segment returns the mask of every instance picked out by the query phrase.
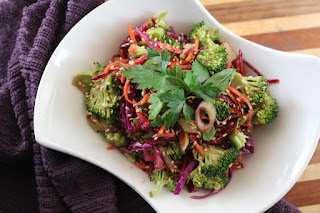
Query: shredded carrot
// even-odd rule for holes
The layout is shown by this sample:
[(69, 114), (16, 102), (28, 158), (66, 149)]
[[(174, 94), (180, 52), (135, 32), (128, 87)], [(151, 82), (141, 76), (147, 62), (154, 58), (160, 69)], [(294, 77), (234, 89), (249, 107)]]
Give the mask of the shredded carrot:
[(121, 63), (128, 63), (130, 59), (121, 59), (123, 60), (119, 60), (111, 63), (105, 68), (104, 72), (105, 74), (109, 74), (111, 71), (110, 69), (112, 66), (121, 65)]
[(189, 176), (193, 174), (193, 173), (197, 171), (198, 167), (196, 168), (191, 172)]
[(197, 142), (197, 141), (194, 140), (193, 143), (195, 147), (199, 152), (202, 156), (204, 153), (204, 151), (203, 150)]
[(226, 90), (227, 95), (231, 98), (234, 103), (238, 103), (237, 102), (235, 98), (232, 93), (229, 92), (231, 91)]
[(120, 83), (124, 83), (126, 79), (126, 76), (121, 76), (120, 81), (122, 82)]
[(117, 148), (117, 147), (113, 145), (109, 145), (107, 148), (107, 150), (113, 150), (113, 149)]
[(135, 165), (139, 168), (143, 169), (147, 169), (148, 167), (148, 166), (141, 163), (137, 161), (135, 161)]
[(245, 102), (246, 102), (249, 108), (248, 117), (247, 122), (250, 123), (252, 118), (253, 113), (253, 109), (252, 105), (247, 97), (244, 95), (231, 85), (228, 88), (229, 90), (238, 96)]
[(227, 69), (231, 68), (232, 64), (231, 62), (228, 62), (226, 69)]
[(129, 31), (130, 38), (133, 42), (131, 43), (136, 44), (137, 44), (136, 37), (135, 39), (134, 33), (132, 29), (130, 24), (128, 23), (127, 22), (128, 33)]
[(173, 47), (160, 42), (158, 43), (160, 44), (158, 44), (161, 49), (165, 49), (169, 51), (177, 54), (181, 54), (183, 53), (183, 49)]
[(136, 104), (134, 102), (129, 99), (128, 94), (130, 86), (130, 80), (126, 80), (125, 85), (123, 91), (123, 95), (124, 93), (125, 98), (129, 103), (134, 104)]
[(128, 52), (133, 53), (135, 52), (135, 49), (133, 48), (128, 48)]
[(138, 105), (142, 105), (148, 102), (149, 98), (150, 98), (150, 94), (145, 94), (147, 95), (144, 95), (142, 99), (140, 99), (142, 100), (137, 103), (134, 104)]
[(158, 133), (154, 135), (153, 134), (153, 138), (164, 137), (171, 138), (175, 136), (175, 133), (164, 133), (160, 134)]
[(164, 132), (165, 128), (165, 124), (163, 124), (160, 128), (158, 132), (158, 134), (162, 134)]
[(192, 66), (190, 65), (180, 65), (181, 69), (184, 70), (191, 70), (192, 68)]
[(195, 43), (194, 41), (195, 46), (194, 51), (197, 52), (199, 47), (199, 40), (196, 36), (194, 39), (195, 39)]
[(187, 62), (191, 61), (191, 60), (194, 55), (194, 50), (191, 50), (187, 57), (186, 57), (185, 61)]
[(135, 107), (136, 113), (141, 121), (144, 122), (146, 122), (148, 119), (144, 117), (144, 116), (139, 107), (138, 106), (137, 104)]
[(123, 94), (124, 94), (126, 100), (130, 103), (134, 105), (142, 105), (148, 102), (149, 98), (150, 98), (150, 94), (146, 94), (142, 99), (141, 101), (137, 102), (135, 102), (129, 99), (128, 95), (130, 86), (130, 80), (128, 80), (130, 79), (126, 80), (125, 85), (123, 90)]

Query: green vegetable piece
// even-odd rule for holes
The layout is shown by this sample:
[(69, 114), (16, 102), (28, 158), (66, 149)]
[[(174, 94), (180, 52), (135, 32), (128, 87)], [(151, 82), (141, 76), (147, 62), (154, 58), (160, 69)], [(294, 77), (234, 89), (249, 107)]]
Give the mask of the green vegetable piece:
[(227, 63), (227, 53), (225, 48), (220, 45), (215, 43), (214, 41), (219, 39), (218, 38), (218, 30), (215, 30), (211, 28), (207, 30), (206, 24), (203, 21), (195, 25), (189, 34), (189, 40), (193, 42), (194, 42), (196, 36), (199, 40), (199, 46), (202, 47), (206, 46), (206, 49), (201, 50), (198, 55), (197, 59), (203, 66), (207, 68), (211, 75), (213, 75), (213, 74), (221, 71), (226, 67)]
[(171, 46), (177, 48), (183, 48), (183, 47), (180, 43), (180, 42), (166, 35), (163, 35), (160, 40), (163, 43)]
[(199, 160), (199, 167), (202, 173), (206, 175), (208, 177), (214, 177), (220, 174), (220, 173), (228, 171), (230, 165), (232, 165), (239, 157), (239, 150), (238, 150), (234, 147), (231, 148), (226, 150), (223, 149), (213, 145), (208, 145), (205, 150), (204, 148), (204, 153), (202, 156), (197, 150), (193, 150), (193, 154), (195, 159)]
[(100, 117), (87, 111), (86, 115), (87, 121), (92, 127), (96, 132), (104, 132), (105, 130), (105, 125), (107, 124), (103, 124), (103, 121), (99, 118)]
[(169, 155), (172, 160), (179, 160), (185, 155), (185, 151), (183, 151), (180, 147), (180, 146), (177, 142), (173, 142), (171, 143), (166, 147), (167, 155)]
[(150, 192), (150, 197), (154, 197), (164, 186), (169, 186), (171, 190), (171, 192), (173, 192), (177, 184), (178, 180), (173, 179), (174, 175), (174, 174), (169, 172), (165, 169), (158, 171), (150, 175), (150, 181), (154, 181), (155, 180), (157, 182), (155, 186)]
[(213, 99), (213, 104), (216, 109), (217, 114), (216, 116), (219, 121), (223, 121), (231, 114), (230, 111), (231, 107), (228, 105), (230, 104), (228, 104), (223, 101), (219, 99), (215, 99), (214, 101)]
[(199, 161), (199, 165), (197, 170), (192, 174), (188, 178), (188, 180), (194, 182), (192, 183), (198, 187), (201, 187), (209, 189), (213, 189), (217, 190), (226, 185), (229, 180), (227, 173), (230, 167), (239, 157), (239, 151), (235, 147), (225, 150), (214, 145), (210, 145), (206, 147), (202, 156), (197, 150), (193, 150), (193, 154), (195, 158)]
[(231, 141), (236, 148), (239, 149), (240, 149), (245, 146), (245, 144), (247, 140), (248, 136), (247, 137), (244, 133), (239, 131), (238, 129), (234, 129), (229, 135), (230, 136), (228, 136)]
[(129, 48), (129, 49), (133, 49), (135, 51), (129, 51), (129, 55), (136, 57), (139, 57), (143, 55), (148, 53), (146, 49), (135, 44), (131, 44)]
[(185, 151), (189, 145), (189, 140), (190, 142), (189, 138), (189, 134), (185, 132), (181, 133), (180, 133), (179, 137), (179, 141), (180, 147), (182, 151)]
[(103, 72), (105, 67), (102, 66), (98, 63), (94, 63), (95, 67), (96, 68), (89, 71), (81, 73), (77, 75), (73, 78), (72, 84), (82, 91), (84, 93), (85, 93), (89, 92), (93, 84), (93, 83), (91, 80), (91, 78)]
[(164, 35), (164, 29), (160, 27), (156, 27), (158, 28), (151, 28), (146, 31), (146, 32), (149, 37), (150, 35), (152, 39), (158, 38), (156, 39), (160, 40)]
[(239, 73), (235, 73), (234, 77), (231, 83), (234, 87), (239, 88), (240, 92), (246, 96), (247, 96), (253, 107), (255, 107), (261, 100), (262, 96), (266, 93), (268, 84), (265, 77), (261, 76), (254, 77), (252, 76), (245, 77), (243, 76)]
[(200, 173), (202, 172), (198, 170), (191, 175), (190, 175), (188, 179), (192, 181), (195, 186), (204, 188), (209, 189), (213, 189), (217, 190), (225, 186), (229, 180), (229, 178), (227, 174), (225, 173), (220, 173), (213, 177), (209, 177), (202, 173)]
[(167, 31), (170, 31), (170, 27), (169, 26), (164, 20), (166, 16), (166, 15), (169, 13), (165, 12), (161, 14), (160, 13), (159, 17), (156, 18), (156, 24), (160, 27)]
[(269, 123), (275, 119), (277, 117), (278, 113), (278, 104), (276, 100), (277, 99), (272, 98), (269, 93), (265, 92), (262, 96), (259, 103), (257, 105), (256, 109), (254, 109), (254, 114), (252, 120), (252, 124), (255, 125), (265, 124)]
[(208, 133), (204, 133), (202, 137), (204, 139), (202, 140), (209, 141), (214, 137), (214, 136), (216, 132), (214, 125), (213, 125), (209, 132)]
[(128, 143), (128, 141), (125, 136), (124, 136), (119, 133), (107, 133), (105, 134), (106, 138), (106, 141), (112, 145), (116, 146), (117, 147), (123, 147), (127, 145)]
[(86, 94), (86, 99), (85, 103), (88, 111), (99, 116), (100, 118), (105, 120), (107, 125), (114, 125), (118, 123), (119, 117), (118, 113), (119, 109), (119, 105), (118, 101), (120, 97), (120, 91), (119, 87), (115, 86), (116, 84), (116, 79), (113, 75), (109, 75), (104, 78), (101, 78), (94, 82), (93, 86), (88, 94)]

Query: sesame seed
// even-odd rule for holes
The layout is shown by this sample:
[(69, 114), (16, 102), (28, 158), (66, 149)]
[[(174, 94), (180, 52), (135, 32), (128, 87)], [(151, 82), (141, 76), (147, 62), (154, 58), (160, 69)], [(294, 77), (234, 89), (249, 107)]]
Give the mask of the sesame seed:
[(126, 115), (129, 117), (130, 117), (133, 115), (131, 114)]
[(174, 173), (174, 169), (171, 169), (171, 172)]
[(171, 164), (174, 164), (174, 161), (172, 159)]
[(128, 110), (129, 110), (129, 107), (126, 106), (125, 109)]
[(226, 133), (222, 135), (222, 137), (226, 137), (227, 135), (227, 133)]
[(164, 156), (167, 154), (163, 151), (162, 154)]

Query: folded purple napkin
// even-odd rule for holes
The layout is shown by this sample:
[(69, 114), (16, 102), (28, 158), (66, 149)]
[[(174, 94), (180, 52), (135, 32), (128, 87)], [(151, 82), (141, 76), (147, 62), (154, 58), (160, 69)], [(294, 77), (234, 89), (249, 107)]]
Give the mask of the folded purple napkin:
[[(45, 148), (35, 142), (33, 127), (33, 115), (36, 92), (44, 69), (56, 46), (70, 29), (85, 15), (104, 1), (98, 0), (1, 0), (0, 6), (0, 134), (0, 212), (147, 212), (153, 212), (152, 208), (135, 192), (109, 173), (103, 170), (76, 158)], [(287, 202), (282, 200), (266, 212), (301, 212)]]

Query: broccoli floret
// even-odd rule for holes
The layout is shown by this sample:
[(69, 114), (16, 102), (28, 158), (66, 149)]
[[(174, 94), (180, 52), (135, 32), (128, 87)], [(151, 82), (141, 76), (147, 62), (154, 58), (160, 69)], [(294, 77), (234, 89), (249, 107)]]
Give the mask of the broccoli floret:
[(214, 41), (219, 39), (218, 38), (219, 31), (211, 28), (207, 30), (206, 25), (203, 21), (195, 25), (189, 34), (189, 40), (193, 42), (196, 36), (199, 40), (199, 46), (201, 47), (205, 46), (207, 48), (200, 51), (197, 57), (197, 59), (202, 65), (206, 67), (211, 74), (212, 75), (217, 72), (221, 71), (226, 67), (227, 63), (227, 53), (225, 47), (215, 43)]
[(202, 156), (198, 151), (194, 150), (193, 149), (193, 153), (195, 160), (196, 158), (199, 162), (199, 167), (202, 173), (208, 177), (212, 178), (217, 176), (218, 175), (223, 172), (226, 172), (229, 168), (229, 166), (233, 164), (239, 157), (239, 151), (234, 147), (232, 147), (226, 150), (223, 149), (213, 145), (209, 145), (204, 149), (204, 153)]
[(220, 173), (217, 175), (213, 177), (209, 177), (205, 175), (205, 174), (198, 170), (197, 170), (191, 175), (190, 175), (188, 179), (192, 181), (195, 186), (204, 188), (209, 189), (213, 189), (217, 190), (225, 186), (229, 180), (229, 179), (228, 175), (224, 172)]
[(230, 111), (231, 107), (228, 105), (230, 104), (228, 104), (223, 101), (219, 99), (214, 99), (213, 102), (213, 104), (215, 108), (217, 113), (216, 117), (219, 121), (223, 121), (224, 120), (231, 114)]
[(173, 160), (178, 160), (182, 158), (183, 156), (184, 154), (185, 156), (185, 151), (182, 151), (179, 144), (176, 142), (172, 142), (174, 143), (170, 143), (170, 144), (167, 148), (166, 146), (167, 153), (171, 158)]
[(122, 147), (127, 145), (128, 143), (128, 142), (127, 138), (119, 133), (107, 133), (105, 134), (106, 138), (106, 141), (112, 145), (116, 146), (117, 147)]
[(86, 114), (87, 121), (92, 127), (96, 132), (104, 132), (105, 130), (105, 125), (104, 125), (102, 120), (97, 115), (93, 114), (92, 113), (87, 111)]
[(276, 101), (276, 99), (272, 98), (269, 93), (265, 92), (262, 96), (262, 97), (256, 108), (254, 110), (254, 114), (252, 120), (252, 124), (255, 125), (266, 124), (270, 122), (276, 118), (278, 113), (278, 105)]
[(195, 24), (189, 34), (189, 40), (192, 42), (194, 42), (194, 38), (196, 37), (198, 38), (200, 42), (200, 46), (205, 46), (204, 44), (207, 39), (214, 41), (219, 39), (219, 31), (211, 28), (207, 29), (206, 25), (204, 21), (202, 21), (197, 24)]
[(86, 100), (85, 103), (89, 112), (98, 115), (102, 119), (106, 120), (107, 125), (113, 125), (117, 123), (119, 118), (118, 112), (119, 110), (119, 105), (118, 101), (120, 97), (120, 90), (117, 86), (115, 76), (109, 75), (104, 78), (101, 78), (95, 81), (90, 91), (86, 96)]
[(226, 150), (213, 145), (208, 145), (204, 150), (204, 154), (202, 155), (197, 151), (193, 149), (193, 154), (195, 159), (199, 160), (199, 165), (197, 170), (191, 175), (187, 178), (192, 181), (195, 186), (211, 189), (213, 188), (217, 190), (226, 185), (229, 180), (227, 173), (231, 165), (238, 159), (240, 154), (238, 150), (234, 147), (230, 148)]
[(227, 54), (225, 48), (221, 46), (218, 44), (213, 44), (211, 48), (210, 47), (206, 49), (201, 50), (198, 55), (196, 60), (206, 68), (210, 73), (212, 75), (225, 69), (225, 68), (227, 64)]
[(77, 75), (73, 78), (72, 84), (78, 88), (84, 93), (85, 93), (89, 92), (92, 86), (92, 83), (91, 78), (103, 72), (105, 68), (105, 67), (100, 65), (100, 63), (96, 62), (98, 63), (94, 63), (95, 67), (96, 68), (89, 71), (81, 73)]
[(235, 129), (230, 133), (229, 138), (233, 144), (237, 149), (239, 149), (245, 146), (245, 144), (247, 140), (248, 136), (247, 136), (242, 132), (241, 132), (237, 129)]
[(183, 48), (183, 46), (176, 40), (166, 35), (162, 36), (162, 37), (160, 41), (165, 44), (178, 48)]
[(255, 77), (251, 76), (245, 77), (241, 75), (241, 74), (236, 72), (231, 84), (237, 88), (239, 88), (242, 94), (246, 95), (254, 108), (260, 101), (262, 97), (263, 97), (267, 90), (268, 83), (265, 77), (261, 76), (257, 76)]
[(178, 180), (173, 179), (174, 175), (174, 174), (169, 172), (165, 169), (159, 171), (159, 170), (154, 173), (150, 175), (150, 181), (157, 181), (156, 185), (150, 192), (150, 197), (154, 197), (154, 195), (158, 193), (164, 186), (169, 186), (171, 190), (171, 192), (173, 192), (177, 184)]

